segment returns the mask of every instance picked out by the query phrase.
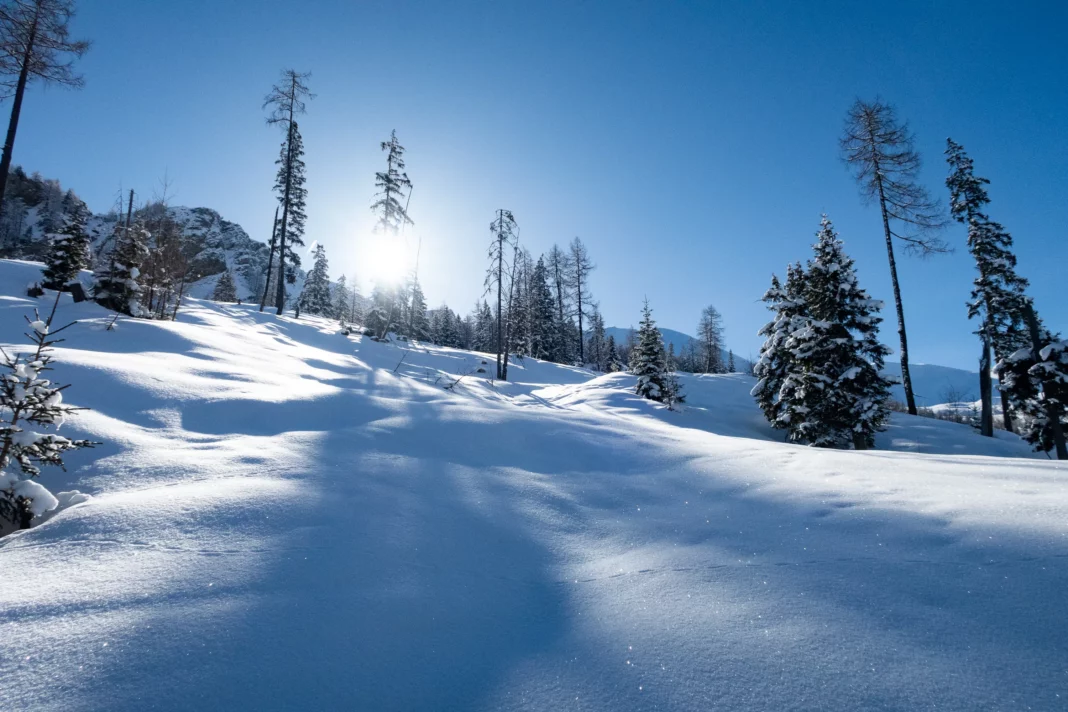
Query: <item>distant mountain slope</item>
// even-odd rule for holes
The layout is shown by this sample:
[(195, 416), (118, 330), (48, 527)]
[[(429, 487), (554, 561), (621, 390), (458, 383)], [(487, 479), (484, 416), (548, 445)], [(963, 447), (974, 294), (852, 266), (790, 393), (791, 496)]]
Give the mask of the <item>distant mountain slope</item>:
[[(691, 341), (696, 341), (692, 336), (670, 329), (660, 328), (666, 348), (670, 343), (674, 345), (676, 354), (681, 354), (687, 349)], [(613, 327), (606, 327), (606, 335), (611, 335), (617, 343), (625, 343), (631, 328)], [(734, 356), (736, 371), (744, 373), (748, 371), (749, 361), (735, 352)], [(724, 364), (728, 361), (728, 350), (721, 350), (721, 354)]]

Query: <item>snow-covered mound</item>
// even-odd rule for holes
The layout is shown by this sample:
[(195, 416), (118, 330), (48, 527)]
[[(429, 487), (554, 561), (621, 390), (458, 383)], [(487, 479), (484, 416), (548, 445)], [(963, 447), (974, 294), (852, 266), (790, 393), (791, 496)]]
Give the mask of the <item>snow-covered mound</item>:
[[(760, 421), (743, 376), (686, 378), (689, 404), (675, 413), (633, 397), (628, 375), (605, 376), (531, 360), (511, 366), (512, 383), (491, 382), (492, 357), (414, 344), (381, 344), (342, 335), (326, 320), (276, 318), (249, 308), (191, 300), (176, 323), (120, 320), (114, 332), (102, 328), (111, 315), (65, 297), (61, 314), (80, 320), (57, 350), (56, 380), (73, 383), (66, 400), (90, 408), (63, 428), (105, 443), (70, 456), (68, 473), (45, 471), (41, 481), (52, 489), (92, 494), (33, 529), (0, 539), (0, 710), (365, 710), (1058, 709), (1068, 694), (1064, 592), (1068, 586), (1068, 465), (1026, 456), (1019, 442), (985, 440), (956, 424), (897, 415), (876, 452), (836, 452), (786, 445)], [(21, 295), (36, 266), (0, 261), (0, 340), (16, 344), (32, 301)]]

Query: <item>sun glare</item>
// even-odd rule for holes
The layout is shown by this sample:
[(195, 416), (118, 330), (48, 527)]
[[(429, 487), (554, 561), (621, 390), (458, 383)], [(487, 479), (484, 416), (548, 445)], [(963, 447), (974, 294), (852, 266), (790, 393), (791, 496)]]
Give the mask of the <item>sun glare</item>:
[(384, 239), (376, 238), (369, 247), (367, 270), (367, 276), (373, 280), (385, 283), (395, 284), (404, 280), (411, 268), (411, 258), (402, 239)]

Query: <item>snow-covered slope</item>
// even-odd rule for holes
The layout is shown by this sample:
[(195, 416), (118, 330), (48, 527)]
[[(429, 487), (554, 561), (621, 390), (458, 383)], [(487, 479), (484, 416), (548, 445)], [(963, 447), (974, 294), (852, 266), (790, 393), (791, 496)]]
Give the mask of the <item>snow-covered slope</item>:
[[(660, 710), (1059, 709), (1068, 695), (1068, 619), (1062, 614), (1068, 574), (1068, 465), (1029, 456), (1015, 439), (986, 440), (955, 424), (896, 415), (877, 452), (833, 452), (788, 445), (764, 425), (747, 394), (753, 381), (739, 375), (686, 378), (689, 406), (674, 413), (633, 397), (631, 379), (533, 361), (512, 365), (512, 383), (490, 383), (478, 372), (487, 356), (435, 347), (379, 344), (339, 335), (329, 321), (272, 317), (252, 309), (191, 300), (176, 324), (121, 320), (116, 331), (102, 330), (107, 315), (93, 304), (62, 305), (64, 315), (81, 319), (57, 353), (56, 380), (73, 383), (67, 400), (90, 408), (66, 427), (105, 443), (70, 457), (68, 473), (46, 471), (41, 480), (56, 491), (76, 487), (95, 496), (35, 528), (0, 539), (0, 710)], [(20, 295), (35, 266), (0, 261), (0, 340), (16, 343), (30, 301)]]

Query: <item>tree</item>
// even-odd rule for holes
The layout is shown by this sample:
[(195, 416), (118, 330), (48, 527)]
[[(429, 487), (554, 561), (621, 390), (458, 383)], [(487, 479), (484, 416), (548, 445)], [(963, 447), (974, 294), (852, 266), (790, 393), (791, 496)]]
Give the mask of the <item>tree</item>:
[[(979, 317), (981, 325), (978, 331), (982, 344), (982, 366), (980, 370), (981, 416), (981, 433), (993, 437), (993, 419), (990, 349), (999, 362), (1029, 344), (1023, 316), (1027, 300), (1025, 293), (1028, 281), (1015, 273), (1016, 258), (1012, 251), (1012, 236), (999, 224), (992, 221), (983, 211), (990, 201), (985, 188), (989, 180), (974, 175), (973, 162), (961, 145), (947, 138), (946, 156), (951, 172), (946, 181), (951, 196), (950, 207), (953, 218), (968, 227), (968, 248), (975, 260), (979, 275), (975, 280), (968, 307), (969, 319)], [(1001, 388), (1004, 424), (1007, 430), (1013, 431), (1011, 408), (1006, 390)]]
[(264, 286), (259, 311), (262, 312), (268, 304), (272, 303), (275, 293), (272, 289), (274, 285), (274, 270), (273, 272), (274, 258), (278, 248), (279, 216), (279, 207), (276, 206), (275, 213), (272, 225), (272, 231), (269, 243), (269, 256), (264, 277)]
[(638, 377), (636, 393), (646, 399), (663, 402), (671, 396), (667, 375), (668, 369), (665, 360), (665, 352), (662, 336), (652, 317), (652, 312), (647, 299), (644, 303), (638, 332), (636, 354), (632, 356), (633, 372)]
[(723, 333), (722, 318), (715, 306), (709, 305), (702, 312), (697, 329), (700, 344), (701, 366), (704, 373), (719, 373), (723, 371), (722, 354), (722, 345)]
[(49, 250), (46, 257), (46, 265), (43, 271), (44, 285), (48, 289), (66, 290), (66, 285), (77, 278), (79, 273), (88, 263), (89, 237), (85, 230), (86, 212), (81, 205), (73, 205), (70, 212), (66, 213), (63, 227), (59, 229), (57, 234), (50, 236)]
[(568, 311), (568, 303), (567, 276), (571, 271), (569, 255), (554, 244), (546, 256), (546, 265), (551, 288), (555, 294), (556, 319), (555, 324), (557, 352), (552, 360), (561, 363), (571, 363), (573, 354), (568, 326), (569, 320), (566, 315)]
[(603, 318), (598, 309), (594, 305), (590, 318), (590, 330), (588, 344), (586, 352), (590, 362), (594, 365), (597, 370), (602, 372), (606, 370), (605, 329)]
[[(0, 516), (22, 529), (29, 528), (34, 517), (55, 508), (58, 503), (54, 496), (35, 480), (44, 465), (63, 467), (63, 456), (66, 451), (93, 446), (88, 440), (71, 440), (55, 433), (35, 432), (27, 428), (44, 429), (58, 426), (78, 409), (63, 404), (63, 391), (68, 386), (60, 386), (41, 376), (43, 372), (51, 370), (53, 345), (61, 341), (54, 336), (72, 325), (51, 329), (60, 295), (58, 294), (48, 319), (42, 321), (35, 309), (35, 319), (29, 322), (30, 331), (28, 337), (35, 348), (31, 356), (11, 355), (1, 350), (8, 373), (0, 381)], [(18, 465), (19, 473), (10, 471), (12, 461)]]
[(232, 273), (229, 269), (221, 275), (216, 283), (213, 293), (212, 299), (215, 301), (232, 303), (237, 301), (238, 297), (235, 283), (233, 277)]
[(417, 340), (426, 340), (430, 338), (431, 326), (427, 314), (427, 307), (425, 297), (417, 278), (413, 277), (410, 288), (410, 294), (408, 302), (408, 318), (407, 329), (409, 338)]
[(267, 119), (268, 125), (280, 125), (286, 134), (277, 163), (279, 167), (275, 187), (282, 213), (277, 236), (278, 246), (277, 251), (279, 263), (275, 297), (278, 315), (282, 314), (286, 300), (285, 283), (295, 281), (295, 274), (287, 271), (287, 261), (294, 269), (299, 267), (299, 257), (293, 248), (294, 244), (303, 245), (302, 237), (304, 232), (306, 191), (302, 141), (295, 118), (306, 112), (306, 101), (314, 98), (305, 82), (310, 77), (310, 73), (299, 73), (291, 69), (283, 70), (281, 80), (265, 98), (262, 108), (269, 111)]
[(69, 24), (75, 13), (74, 0), (6, 0), (0, 4), (0, 70), (17, 76), (8, 130), (0, 159), (0, 214), (2, 207), (25, 90), (30, 81), (39, 79), (46, 84), (55, 84), (79, 89), (84, 83), (84, 79), (73, 71), (73, 61), (88, 52), (90, 42), (70, 39)]
[(574, 295), (576, 308), (575, 312), (578, 322), (579, 363), (584, 365), (586, 361), (583, 327), (583, 320), (587, 315), (585, 309), (591, 299), (588, 288), (588, 278), (595, 266), (589, 256), (587, 250), (579, 238), (575, 237), (569, 246), (568, 275), (568, 283)]
[(141, 303), (142, 288), (140, 282), (140, 268), (147, 254), (146, 242), (148, 234), (139, 220), (131, 225), (116, 225), (115, 243), (108, 267), (97, 274), (97, 281), (93, 291), (93, 298), (101, 305), (111, 310), (137, 317), (152, 315), (145, 313)]
[(333, 289), (333, 312), (335, 317), (343, 324), (344, 324), (349, 315), (349, 296), (347, 282), (345, 275), (341, 275)]
[[(405, 171), (404, 148), (397, 139), (395, 130), (392, 130), (390, 139), (380, 143), (380, 149), (387, 152), (387, 163), (386, 170), (375, 173), (376, 198), (370, 209), (379, 216), (375, 230), (387, 241), (396, 242), (405, 226), (414, 224), (407, 212), (407, 203), (413, 186)], [(393, 325), (397, 299), (397, 285), (380, 285), (381, 293), (386, 299), (385, 305), (386, 315), (382, 323)], [(385, 338), (385, 332), (380, 332), (378, 338)], [(403, 198), (405, 205), (400, 204)]]
[(1007, 391), (1014, 407), (1025, 419), (1022, 436), (1039, 451), (1055, 450), (1059, 460), (1068, 460), (1068, 447), (1065, 434), (1068, 429), (1068, 343), (1043, 328), (1029, 301), (1024, 304), (1024, 318), (1027, 326), (1030, 343), (1000, 361), (997, 366), (1003, 390)]
[[(510, 279), (511, 267), (514, 263), (514, 254), (517, 249), (517, 234), (518, 226), (511, 211), (498, 208), (496, 219), (489, 225), (493, 238), (488, 251), (489, 265), (485, 281), (485, 290), (491, 293), (495, 287), (497, 300), (496, 317), (496, 339), (497, 379), (507, 380), (506, 372), (507, 352), (506, 354), (507, 336), (505, 332), (505, 284), (508, 283), (507, 290), (511, 299), (511, 290), (514, 280)], [(511, 248), (513, 260), (509, 263), (507, 248)]]
[(327, 317), (334, 316), (334, 307), (328, 270), (329, 266), (325, 251), (325, 247), (321, 244), (316, 244), (313, 253), (314, 261), (312, 269), (306, 277), (300, 303), (302, 310), (310, 314)]
[(879, 101), (867, 102), (858, 99), (849, 110), (840, 146), (843, 159), (852, 170), (866, 200), (878, 203), (882, 215), (883, 229), (897, 314), (902, 378), (909, 413), (915, 415), (917, 411), (908, 365), (908, 349), (903, 305), (894, 252), (894, 238), (905, 243), (906, 252), (926, 256), (950, 251), (946, 244), (936, 233), (947, 224), (940, 206), (916, 180), (922, 163), (914, 147), (914, 139), (906, 124), (899, 123), (892, 107)]
[(752, 391), (773, 426), (787, 430), (788, 440), (823, 447), (866, 449), (874, 445), (875, 434), (882, 429), (888, 416), (889, 382), (881, 375), (887, 348), (878, 342), (879, 303), (858, 286), (853, 264), (827, 217), (823, 217), (813, 256), (802, 273), (800, 266), (791, 266), (785, 290), (775, 280), (765, 299), (777, 313), (777, 319), (760, 331), (767, 336), (756, 375), (761, 379)]
[(607, 337), (605, 347), (606, 357), (606, 363), (605, 372), (612, 373), (622, 370), (622, 364), (619, 357), (614, 335), (610, 334)]
[(736, 369), (734, 357), (732, 349), (728, 353), (727, 373), (735, 373)]
[(794, 390), (795, 380), (792, 375), (796, 368), (794, 353), (789, 347), (790, 336), (801, 328), (807, 315), (805, 300), (804, 271), (799, 262), (789, 265), (785, 285), (780, 282), (777, 276), (772, 276), (771, 285), (762, 298), (768, 309), (774, 313), (773, 319), (763, 326), (758, 333), (766, 338), (754, 367), (754, 376), (759, 380), (751, 392), (769, 423), (777, 429), (788, 429), (795, 415), (791, 396)]

